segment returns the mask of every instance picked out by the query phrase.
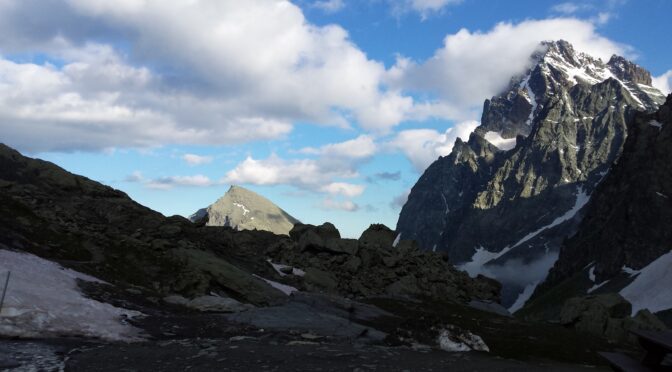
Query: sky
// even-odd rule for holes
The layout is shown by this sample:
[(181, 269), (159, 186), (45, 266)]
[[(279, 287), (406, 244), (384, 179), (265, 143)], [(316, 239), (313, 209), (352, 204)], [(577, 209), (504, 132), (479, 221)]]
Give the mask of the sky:
[(669, 94), (672, 83), (672, 51), (667, 34), (672, 2), (666, 0), (508, 1), (470, 0), (173, 0), (0, 0), (0, 141), (30, 156), (51, 161), (68, 170), (121, 190), (140, 203), (166, 215), (188, 215), (214, 202), (233, 184), (242, 185), (268, 198), (304, 223), (333, 222), (345, 237), (358, 237), (371, 223), (383, 223), (393, 228), (408, 193), (426, 167), (440, 156), (449, 155), (457, 136), (465, 140), (478, 124), (484, 100), (503, 91), (512, 76), (525, 72), (540, 41), (566, 39), (581, 51), (606, 60), (613, 54), (623, 55), (651, 71), (657, 87)]

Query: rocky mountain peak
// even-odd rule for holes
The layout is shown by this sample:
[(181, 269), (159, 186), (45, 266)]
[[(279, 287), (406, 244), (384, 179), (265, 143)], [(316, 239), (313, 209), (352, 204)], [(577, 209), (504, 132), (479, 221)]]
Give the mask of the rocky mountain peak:
[(627, 60), (621, 56), (613, 55), (607, 64), (611, 70), (618, 79), (644, 85), (651, 86), (652, 80), (650, 72), (634, 63)]
[(240, 186), (232, 185), (226, 193), (214, 203), (208, 207), (199, 210), (189, 217), (191, 221), (204, 223), (209, 226), (225, 226), (240, 230), (265, 230), (278, 234), (287, 235), (292, 228), (299, 221), (280, 208), (268, 199), (252, 191)]
[[(439, 159), (426, 170), (412, 190), (399, 218), (397, 229), (405, 238), (414, 239), (425, 249), (447, 252), (453, 262), (470, 266), (474, 273), (484, 273), (504, 282), (504, 302), (511, 306), (526, 286), (542, 280), (557, 257), (562, 240), (573, 233), (582, 217), (581, 209), (621, 152), (628, 132), (626, 123), (638, 110), (653, 111), (665, 100), (664, 94), (646, 84), (648, 72), (624, 59), (612, 58), (609, 63), (576, 50), (570, 43), (561, 40), (542, 43), (531, 59), (533, 63), (525, 73), (512, 79), (512, 83), (506, 91), (485, 101), (481, 122), (467, 142), (457, 141), (450, 155)], [(512, 280), (501, 275), (510, 270), (506, 264), (513, 260), (531, 275)]]

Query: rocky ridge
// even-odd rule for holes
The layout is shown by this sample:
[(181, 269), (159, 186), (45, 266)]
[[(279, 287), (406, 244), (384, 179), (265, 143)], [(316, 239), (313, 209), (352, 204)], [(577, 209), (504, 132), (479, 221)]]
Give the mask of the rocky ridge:
[(627, 135), (627, 121), (639, 110), (651, 111), (664, 101), (664, 96), (650, 85), (652, 79), (647, 71), (617, 55), (605, 62), (574, 50), (568, 42), (545, 42), (531, 58), (531, 68), (521, 76), (514, 78), (508, 90), (485, 102), (481, 124), (466, 142), (458, 139), (450, 155), (438, 159), (425, 171), (413, 188), (399, 218), (397, 229), (404, 238), (417, 240), (423, 249), (447, 252), (452, 262), (474, 274), (480, 273), (497, 278), (504, 283), (503, 302), (515, 310), (524, 303), (536, 284), (543, 280), (557, 257), (562, 240), (574, 232), (582, 215), (580, 211), (621, 152)]

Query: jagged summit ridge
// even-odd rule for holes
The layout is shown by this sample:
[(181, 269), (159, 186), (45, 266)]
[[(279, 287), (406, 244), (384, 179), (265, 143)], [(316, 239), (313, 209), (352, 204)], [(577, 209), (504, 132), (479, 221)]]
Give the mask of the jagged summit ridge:
[(199, 210), (189, 217), (193, 221), (204, 221), (207, 226), (226, 226), (241, 230), (264, 230), (279, 234), (287, 235), (292, 228), (299, 221), (280, 208), (268, 199), (252, 191), (240, 186), (232, 185), (226, 193), (214, 203), (208, 207)]
[(507, 91), (485, 102), (481, 125), (477, 130), (478, 134), (496, 144), (503, 139), (514, 139), (518, 135), (527, 136), (531, 132), (534, 120), (545, 107), (545, 100), (550, 96), (561, 94), (576, 84), (594, 85), (612, 78), (621, 84), (639, 109), (651, 111), (664, 102), (665, 96), (652, 85), (651, 74), (646, 70), (622, 57), (615, 55), (606, 63), (599, 59), (578, 51), (568, 42), (561, 40), (542, 42), (538, 51), (531, 56), (532, 66), (522, 75), (514, 77)]

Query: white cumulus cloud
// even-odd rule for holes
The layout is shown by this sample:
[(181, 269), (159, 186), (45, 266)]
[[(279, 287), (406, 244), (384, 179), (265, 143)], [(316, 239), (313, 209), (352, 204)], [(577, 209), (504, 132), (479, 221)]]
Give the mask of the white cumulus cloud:
[[(518, 23), (503, 22), (486, 32), (463, 29), (454, 34), (447, 35), (441, 48), (435, 51), (433, 57), (425, 61), (417, 62), (403, 56), (399, 57), (396, 66), (389, 70), (386, 81), (392, 86), (405, 91), (432, 92), (443, 102), (453, 107), (472, 108), (481, 106), (484, 99), (500, 93), (507, 85), (512, 77), (522, 73), (531, 65), (530, 56), (538, 49), (540, 41), (563, 39), (569, 41), (578, 50), (600, 58), (607, 59), (613, 54), (627, 54), (628, 48), (601, 36), (596, 32), (594, 24), (590, 21), (571, 18), (554, 18), (542, 20), (529, 20)], [(457, 116), (452, 112), (452, 117)]]
[(657, 88), (662, 92), (666, 94), (672, 93), (672, 70), (668, 70), (668, 71), (664, 73), (659, 76), (652, 77), (653, 86)]
[(213, 157), (211, 156), (202, 156), (194, 154), (183, 154), (182, 159), (190, 165), (199, 165), (211, 163), (213, 161)]
[(458, 137), (465, 141), (467, 140), (471, 132), (477, 127), (479, 123), (475, 121), (465, 121), (457, 124), (442, 133), (432, 129), (413, 129), (401, 131), (391, 140), (386, 145), (388, 149), (400, 151), (409, 159), (418, 172), (422, 172), (433, 162), (440, 156), (445, 156), (451, 153), (455, 141)]
[(352, 212), (359, 210), (359, 205), (349, 200), (340, 201), (329, 198), (323, 200), (321, 207), (324, 209), (331, 210), (333, 209), (338, 210), (342, 210)]

